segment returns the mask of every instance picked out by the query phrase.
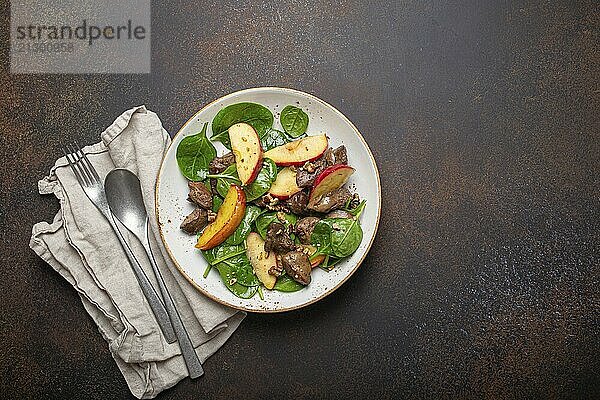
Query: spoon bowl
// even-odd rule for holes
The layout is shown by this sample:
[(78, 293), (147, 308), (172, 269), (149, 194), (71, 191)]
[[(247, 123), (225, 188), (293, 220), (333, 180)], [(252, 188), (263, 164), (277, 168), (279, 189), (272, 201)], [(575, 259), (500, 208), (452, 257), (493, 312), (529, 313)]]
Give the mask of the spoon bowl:
[(163, 298), (164, 304), (178, 340), (187, 369), (191, 378), (195, 378), (203, 375), (203, 369), (201, 363), (166, 285), (152, 252), (148, 235), (148, 217), (143, 200), (139, 178), (129, 170), (120, 168), (110, 171), (105, 180), (105, 191), (110, 209), (114, 216), (132, 233), (136, 236), (143, 246), (156, 276), (158, 285)]
[(144, 241), (140, 239), (147, 236), (147, 228), (148, 218), (143, 199), (139, 178), (129, 170), (120, 168), (110, 171), (105, 180), (105, 190), (107, 198), (111, 211), (122, 224), (144, 243)]

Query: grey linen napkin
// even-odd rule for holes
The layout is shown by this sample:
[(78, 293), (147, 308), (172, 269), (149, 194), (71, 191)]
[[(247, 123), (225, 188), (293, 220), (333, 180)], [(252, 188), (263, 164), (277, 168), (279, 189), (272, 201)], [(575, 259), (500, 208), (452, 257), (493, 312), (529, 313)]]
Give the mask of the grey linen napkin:
[[(53, 194), (60, 200), (60, 209), (52, 223), (40, 222), (33, 227), (30, 247), (73, 286), (78, 293), (86, 310), (95, 321), (131, 391), (137, 398), (152, 398), (188, 375), (178, 344), (166, 342), (142, 292), (115, 234), (106, 220), (88, 199), (77, 182), (64, 157), (60, 157), (56, 162), (49, 175), (38, 182), (40, 194)], [(145, 204), (150, 218), (152, 246), (158, 263), (200, 359), (204, 361), (219, 349), (240, 324), (245, 314), (218, 304), (199, 293), (175, 268), (161, 242), (154, 210), (155, 181), (162, 158), (170, 143), (170, 138), (156, 114), (141, 106), (124, 112), (101, 135), (101, 142), (84, 148), (86, 154), (102, 178), (114, 167), (128, 168), (140, 178)], [(140, 244), (126, 229), (122, 228), (123, 233), (153, 284), (158, 288), (152, 270)]]

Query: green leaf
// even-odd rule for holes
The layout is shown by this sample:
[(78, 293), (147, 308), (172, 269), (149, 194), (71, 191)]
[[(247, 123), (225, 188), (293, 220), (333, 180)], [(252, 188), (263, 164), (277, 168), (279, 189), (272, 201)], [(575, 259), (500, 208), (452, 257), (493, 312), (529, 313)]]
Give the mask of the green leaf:
[(245, 249), (243, 245), (231, 245), (224, 243), (212, 249), (201, 252), (210, 265), (214, 266), (218, 271), (225, 286), (238, 297), (247, 298), (254, 296), (260, 283), (254, 274), (250, 263), (246, 255)]
[(228, 132), (227, 131), (230, 126), (240, 122), (245, 122), (252, 126), (260, 137), (264, 136), (267, 131), (273, 126), (274, 117), (270, 110), (259, 104), (247, 102), (243, 102), (230, 105), (224, 108), (217, 113), (213, 119), (212, 124), (212, 129), (213, 135), (210, 140), (220, 141), (226, 148), (231, 148)]
[(366, 204), (366, 200), (362, 200), (354, 209), (350, 209), (347, 207), (344, 209), (357, 218), (358, 218), (364, 209), (364, 208)]
[(244, 245), (231, 245), (224, 243), (209, 250), (203, 250), (202, 253), (203, 256), (208, 263), (213, 265), (219, 262), (221, 262), (237, 255), (245, 251)]
[(328, 264), (328, 269), (331, 269), (336, 265), (343, 260), (345, 259), (343, 258), (338, 258), (331, 256), (330, 256)]
[(221, 142), (226, 148), (231, 149), (231, 146), (228, 131), (228, 129), (217, 134), (213, 134), (209, 140)]
[(283, 292), (295, 292), (304, 288), (304, 286), (294, 280), (286, 274), (284, 274), (278, 278), (276, 283), (273, 289)]
[(256, 286), (260, 285), (258, 278), (254, 275), (252, 267), (245, 253), (236, 256), (231, 258), (219, 264), (226, 264), (230, 267), (233, 274), (239, 284), (246, 286)]
[(309, 122), (309, 118), (307, 114), (301, 109), (291, 105), (287, 105), (282, 111), (280, 117), (280, 122), (286, 133), (295, 138), (299, 137), (306, 132)]
[(208, 166), (211, 160), (216, 157), (216, 149), (206, 137), (207, 122), (205, 123), (201, 132), (195, 135), (185, 137), (178, 145), (176, 153), (176, 157), (179, 168), (183, 175), (188, 179), (192, 181), (202, 181), (208, 171)]
[[(363, 236), (363, 232), (357, 218), (327, 218), (317, 222), (311, 235), (311, 244), (317, 248), (317, 252), (310, 257), (314, 257), (319, 254), (324, 254), (334, 256), (337, 258), (347, 257), (355, 252), (361, 243)], [(360, 215), (360, 210), (357, 214)]]
[(292, 141), (292, 139), (284, 132), (274, 129), (270, 129), (261, 139), (261, 145), (264, 151), (267, 151), (273, 148), (283, 145)]
[(257, 291), (261, 300), (264, 300), (264, 294), (263, 296), (262, 286), (259, 285)]
[(224, 199), (217, 195), (216, 194), (213, 198), (213, 204), (212, 211), (216, 213), (222, 204)]
[(315, 224), (310, 240), (311, 244), (317, 248), (317, 251), (310, 257), (315, 257), (321, 254), (330, 254), (331, 250), (331, 238), (332, 228), (329, 222), (329, 219), (323, 219)]
[(362, 229), (357, 220), (344, 218), (335, 218), (330, 220), (330, 224), (332, 228), (331, 235), (331, 243), (332, 255), (333, 255), (339, 258), (346, 257), (354, 253), (357, 249), (362, 241), (363, 233)]
[(252, 224), (261, 213), (262, 211), (259, 207), (252, 205), (248, 205), (246, 208), (244, 217), (239, 225), (232, 235), (227, 238), (226, 243), (233, 245), (241, 244), (246, 238), (250, 232)]
[(247, 299), (253, 297), (258, 290), (259, 285), (253, 286), (246, 286), (241, 284), (237, 282), (236, 274), (230, 265), (224, 263), (220, 263), (215, 266), (219, 273), (224, 284), (232, 293), (238, 297)]
[(232, 184), (239, 184), (239, 180), (236, 169), (236, 165), (232, 164), (223, 171), (222, 173), (218, 174), (217, 183), (216, 188), (217, 186), (217, 191), (221, 197), (225, 197), (229, 189)]
[[(244, 187), (247, 202), (253, 201), (266, 193), (270, 188), (277, 176), (277, 168), (274, 162), (269, 159), (263, 159), (263, 165), (256, 178), (251, 184)], [(237, 173), (235, 164), (231, 164), (226, 170), (221, 173), (217, 179), (217, 192), (224, 198), (231, 184), (239, 184), (239, 179)]]
[(246, 201), (252, 201), (258, 198), (267, 193), (273, 183), (276, 179), (277, 175), (277, 168), (275, 162), (267, 158), (263, 160), (263, 166), (259, 172), (255, 180), (250, 184), (243, 188), (246, 194)]
[[(261, 215), (257, 218), (255, 224), (256, 228), (256, 232), (260, 234), (263, 239), (266, 239), (266, 233), (269, 225), (273, 222), (281, 222), (277, 217), (277, 212), (269, 212)], [(297, 220), (297, 216), (293, 214), (284, 214), (284, 225), (288, 226), (295, 224)]]

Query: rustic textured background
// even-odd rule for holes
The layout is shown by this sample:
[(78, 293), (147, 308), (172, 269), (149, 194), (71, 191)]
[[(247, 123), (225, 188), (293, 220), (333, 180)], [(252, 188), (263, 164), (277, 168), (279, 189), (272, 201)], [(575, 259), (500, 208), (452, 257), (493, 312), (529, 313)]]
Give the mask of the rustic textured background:
[(51, 219), (58, 207), (55, 198), (37, 196), (36, 184), (58, 156), (61, 140), (96, 141), (100, 132), (123, 110), (142, 103), (158, 113), (171, 135), (203, 104), (237, 89), (268, 85), (292, 87), (312, 93), (335, 105), (361, 128), (379, 164), (383, 187), (383, 216), (378, 236), (366, 262), (350, 280), (332, 296), (308, 308), (280, 315), (251, 315), (224, 348), (206, 362), (206, 376), (196, 381), (186, 380), (161, 395), (160, 399), (353, 398), (600, 398), (600, 95), (600, 7), (593, 1), (500, 2), (392, 1), (380, 6), (360, 1), (259, 1), (248, 3), (215, 0), (200, 2), (169, 1), (153, 3), (152, 75), (75, 75), (8, 76), (8, 3), (2, 2), (0, 97), (0, 223), (2, 272), (0, 282), (0, 392), (2, 398), (127, 398), (131, 396), (100, 335), (70, 286), (27, 248), (32, 223)]

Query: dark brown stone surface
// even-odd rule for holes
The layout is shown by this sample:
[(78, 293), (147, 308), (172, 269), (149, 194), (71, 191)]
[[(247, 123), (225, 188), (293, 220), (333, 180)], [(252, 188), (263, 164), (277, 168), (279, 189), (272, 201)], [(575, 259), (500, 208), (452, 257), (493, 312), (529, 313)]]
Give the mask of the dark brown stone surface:
[(185, 380), (158, 398), (167, 399), (297, 398), (302, 399), (490, 398), (600, 398), (600, 131), (600, 11), (596, 2), (469, 2), (459, 6), (445, 1), (368, 2), (264, 1), (242, 6), (236, 1), (153, 2), (153, 58), (151, 75), (8, 75), (8, 3), (1, 3), (0, 143), (0, 224), (2, 272), (0, 282), (0, 398), (56, 398), (117, 399), (131, 396), (105, 344), (72, 288), (27, 248), (32, 223), (51, 219), (58, 207), (54, 198), (37, 196), (36, 181), (47, 172), (65, 141), (93, 142), (121, 111), (142, 103), (158, 113), (171, 134), (207, 102), (237, 89), (267, 85), (293, 87), (315, 94), (339, 108), (361, 129), (379, 164), (383, 188), (383, 216), (378, 236), (368, 258), (352, 279), (330, 297), (305, 309), (280, 315), (250, 315), (232, 339), (205, 364), (206, 376), (196, 381)]

